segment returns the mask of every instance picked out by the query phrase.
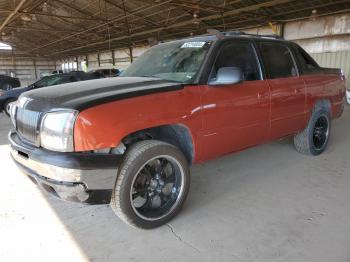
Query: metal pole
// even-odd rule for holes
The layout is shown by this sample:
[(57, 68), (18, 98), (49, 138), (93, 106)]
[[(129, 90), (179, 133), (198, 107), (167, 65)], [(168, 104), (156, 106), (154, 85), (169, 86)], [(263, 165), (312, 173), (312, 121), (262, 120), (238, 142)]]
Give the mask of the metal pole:
[(129, 47), (130, 55), (130, 62), (133, 63), (133, 50), (132, 46)]
[(13, 72), (15, 75), (16, 77), (17, 73), (16, 62), (15, 56), (13, 48), (11, 51), (12, 55), (12, 62)]
[(37, 60), (33, 59), (34, 71), (35, 75), (35, 79), (38, 79), (37, 69), (36, 65), (36, 61)]
[(116, 51), (112, 50), (112, 63), (114, 67), (115, 65), (115, 52)]

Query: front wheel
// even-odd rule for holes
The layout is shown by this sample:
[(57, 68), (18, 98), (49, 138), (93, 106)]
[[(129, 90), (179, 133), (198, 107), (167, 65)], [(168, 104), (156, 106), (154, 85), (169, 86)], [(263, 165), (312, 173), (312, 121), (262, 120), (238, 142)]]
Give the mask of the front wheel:
[(172, 219), (180, 210), (187, 196), (190, 185), (190, 173), (188, 163), (182, 152), (174, 146), (160, 141), (152, 140), (148, 140), (135, 143), (127, 152), (123, 162), (120, 167), (112, 195), (111, 206), (114, 211), (122, 220), (130, 225), (140, 228), (148, 229), (160, 226)]
[(313, 112), (308, 124), (304, 131), (294, 136), (294, 144), (296, 149), (300, 152), (305, 154), (314, 155), (318, 155), (322, 153), (326, 149), (328, 142), (330, 134), (331, 124), (331, 120), (330, 115), (328, 111), (324, 109), (320, 109), (320, 110)]

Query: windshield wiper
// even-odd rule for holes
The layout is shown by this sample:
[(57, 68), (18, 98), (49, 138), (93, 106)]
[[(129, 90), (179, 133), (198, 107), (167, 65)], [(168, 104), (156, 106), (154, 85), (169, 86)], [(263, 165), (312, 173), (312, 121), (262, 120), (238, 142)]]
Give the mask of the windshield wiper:
[(161, 78), (161, 77), (154, 75), (144, 75), (140, 77), (148, 77), (153, 78), (151, 77), (156, 78)]

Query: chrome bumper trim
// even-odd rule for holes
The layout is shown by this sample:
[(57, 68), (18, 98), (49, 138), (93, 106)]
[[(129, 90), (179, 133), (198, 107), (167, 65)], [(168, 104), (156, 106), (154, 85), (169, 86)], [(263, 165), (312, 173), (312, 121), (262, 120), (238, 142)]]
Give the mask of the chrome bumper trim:
[(10, 152), (14, 160), (18, 163), (22, 165), (31, 170), (35, 171), (35, 173), (41, 176), (51, 179), (64, 182), (81, 182), (81, 176), (82, 170), (74, 169), (63, 168), (43, 163), (38, 162), (26, 157), (21, 155), (16, 149), (10, 148)]
[(59, 182), (78, 183), (83, 183), (88, 190), (109, 190), (113, 188), (117, 175), (118, 168), (108, 169), (75, 169), (60, 167), (50, 164), (44, 163), (31, 159), (29, 155), (27, 156), (27, 152), (31, 150), (31, 147), (27, 148), (15, 142), (11, 137), (11, 131), (8, 137), (11, 144), (10, 153), (15, 162), (29, 170), (34, 174)]

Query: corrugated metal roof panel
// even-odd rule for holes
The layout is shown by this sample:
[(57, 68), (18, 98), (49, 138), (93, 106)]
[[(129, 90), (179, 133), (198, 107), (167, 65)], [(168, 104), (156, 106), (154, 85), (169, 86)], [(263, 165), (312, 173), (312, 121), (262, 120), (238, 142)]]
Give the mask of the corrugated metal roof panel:
[[(5, 33), (11, 43), (16, 45), (16, 51), (25, 51), (28, 55), (35, 56), (36, 54), (54, 56), (58, 57), (88, 53), (97, 50), (104, 50), (111, 48), (127, 47), (131, 45), (147, 43), (147, 39), (152, 37), (164, 40), (205, 33), (207, 28), (215, 28), (221, 30), (233, 30), (263, 25), (270, 21), (277, 22), (292, 19), (312, 16), (312, 10), (317, 9), (317, 15), (333, 12), (343, 12), (350, 9), (350, 1), (342, 0), (333, 1), (329, 0), (247, 0), (243, 1), (235, 0), (228, 1), (216, 0), (130, 0), (126, 1), (116, 0), (27, 0), (20, 12), (5, 28)], [(6, 10), (0, 13), (0, 24), (8, 15), (7, 10), (13, 10), (20, 0), (0, 0), (0, 10)]]

